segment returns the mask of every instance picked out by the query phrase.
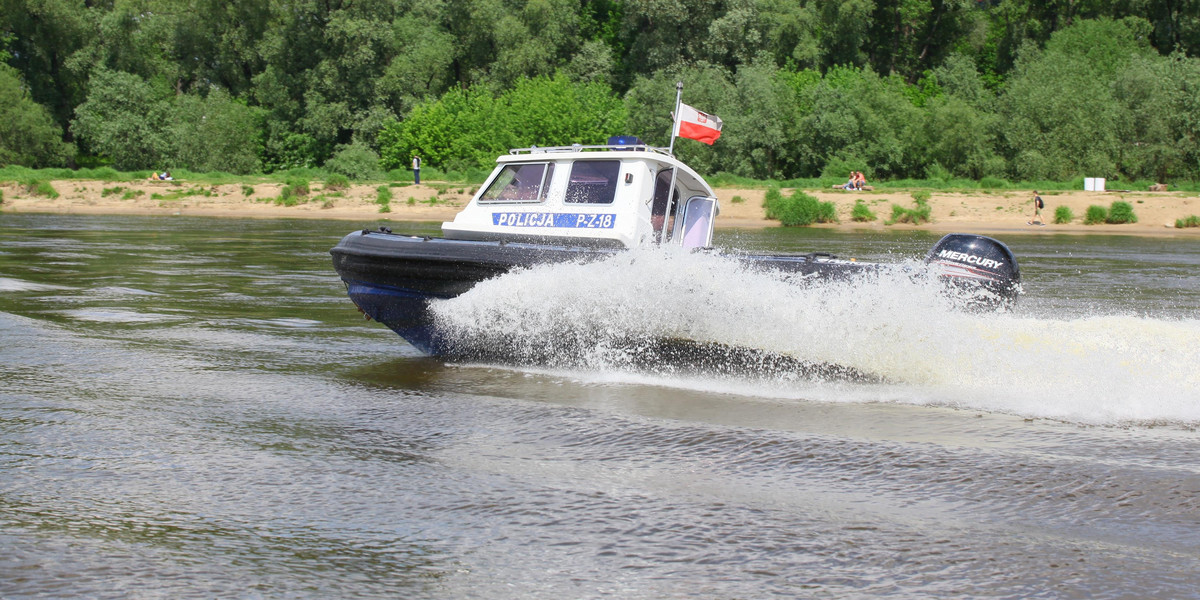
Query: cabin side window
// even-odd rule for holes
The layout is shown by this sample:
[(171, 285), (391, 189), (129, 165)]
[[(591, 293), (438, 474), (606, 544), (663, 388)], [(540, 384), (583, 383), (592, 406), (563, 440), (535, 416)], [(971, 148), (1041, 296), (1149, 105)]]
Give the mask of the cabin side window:
[(603, 204), (609, 204), (613, 203), (617, 187), (621, 163), (615, 160), (576, 160), (572, 166), (564, 200), (568, 203)]
[(522, 164), (509, 164), (504, 166), (481, 196), (479, 201), (485, 203), (538, 203), (544, 201), (553, 175), (554, 163), (526, 163)]

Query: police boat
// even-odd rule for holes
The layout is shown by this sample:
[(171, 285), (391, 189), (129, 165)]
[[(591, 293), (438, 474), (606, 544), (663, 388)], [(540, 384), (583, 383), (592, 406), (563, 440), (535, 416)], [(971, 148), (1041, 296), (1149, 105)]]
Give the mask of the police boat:
[[(516, 269), (540, 264), (598, 260), (634, 247), (670, 245), (731, 256), (761, 268), (808, 276), (845, 277), (895, 266), (846, 260), (827, 254), (735, 254), (710, 248), (719, 205), (715, 193), (702, 177), (674, 156), (670, 149), (645, 145), (635, 138), (611, 138), (608, 144), (514, 149), (498, 158), (496, 167), (466, 207), (453, 220), (442, 224), (443, 237), (424, 237), (396, 234), (386, 228), (350, 232), (331, 250), (334, 268), (345, 284), (351, 301), (368, 317), (386, 325), (423, 353), (453, 358), (463, 347), (439, 332), (429, 309), (431, 302), (461, 295), (482, 281)], [(1011, 305), (1019, 293), (1020, 275), (1016, 259), (1005, 244), (982, 235), (948, 234), (935, 244), (924, 263), (952, 287), (972, 290), (970, 307), (992, 309)]]

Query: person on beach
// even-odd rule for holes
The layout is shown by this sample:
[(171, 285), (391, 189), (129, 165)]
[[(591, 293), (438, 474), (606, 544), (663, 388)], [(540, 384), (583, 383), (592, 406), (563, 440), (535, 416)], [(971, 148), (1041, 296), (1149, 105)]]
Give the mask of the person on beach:
[(414, 183), (419, 185), (420, 181), (420, 168), (421, 160), (418, 156), (414, 156), (412, 162), (412, 167), (414, 175)]
[(859, 191), (863, 190), (865, 183), (865, 175), (861, 172), (855, 172), (855, 179), (854, 183), (855, 185), (855, 189)]
[(1033, 200), (1034, 210), (1033, 217), (1026, 223), (1033, 226), (1035, 221), (1038, 226), (1045, 226), (1041, 212), (1044, 207), (1044, 203), (1037, 190), (1034, 190), (1034, 195)]
[(857, 173), (853, 171), (849, 174), (848, 182), (843, 186), (843, 189), (848, 190), (854, 190), (857, 179)]

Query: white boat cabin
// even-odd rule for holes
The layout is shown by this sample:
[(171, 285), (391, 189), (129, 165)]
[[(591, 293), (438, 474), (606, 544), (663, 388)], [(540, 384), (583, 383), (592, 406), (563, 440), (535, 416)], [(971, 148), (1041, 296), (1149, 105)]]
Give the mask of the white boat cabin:
[[(689, 247), (706, 247), (711, 244), (713, 225), (719, 208), (715, 193), (697, 173), (669, 154), (667, 149), (635, 144), (613, 144), (605, 145), (514, 149), (498, 158), (495, 170), (465, 208), (450, 222), (443, 223), (444, 236), (449, 239), (528, 241), (632, 247), (666, 242)], [(667, 191), (674, 181), (674, 195), (668, 200)]]

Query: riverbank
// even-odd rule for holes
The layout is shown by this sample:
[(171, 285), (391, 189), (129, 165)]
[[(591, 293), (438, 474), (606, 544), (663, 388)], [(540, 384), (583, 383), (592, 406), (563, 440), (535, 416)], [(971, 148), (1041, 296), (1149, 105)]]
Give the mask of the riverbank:
[[(324, 190), (319, 182), (311, 184), (308, 194), (285, 201), (279, 200), (285, 185), (276, 183), (207, 185), (184, 181), (162, 182), (143, 181), (121, 182), (61, 180), (50, 183), (58, 194), (57, 199), (29, 193), (22, 185), (11, 182), (0, 184), (3, 200), (0, 211), (25, 213), (196, 216), (257, 218), (314, 218), (359, 221), (449, 221), (468, 202), (475, 188), (468, 185), (435, 183), (416, 185), (392, 184), (386, 212), (381, 212), (379, 185), (352, 185), (342, 190)], [(821, 201), (834, 202), (841, 223), (814, 226), (848, 230), (908, 229), (992, 233), (1019, 232), (1092, 233), (1200, 237), (1200, 228), (1175, 229), (1175, 220), (1200, 214), (1200, 196), (1190, 192), (1044, 192), (1046, 227), (1028, 226), (1031, 210), (1031, 191), (932, 192), (929, 201), (933, 222), (920, 225), (885, 225), (895, 203), (908, 208), (915, 206), (910, 192), (852, 192), (840, 190), (807, 190)], [(778, 226), (778, 221), (766, 220), (762, 206), (765, 190), (722, 188), (716, 190), (721, 204), (717, 227), (761, 228)], [(1106, 225), (1082, 225), (1082, 218), (1091, 204), (1107, 207), (1118, 200), (1132, 204), (1138, 224)], [(860, 198), (879, 218), (866, 223), (849, 220), (852, 207)], [(1073, 223), (1062, 225), (1051, 224), (1056, 207), (1068, 206), (1075, 216)]]

